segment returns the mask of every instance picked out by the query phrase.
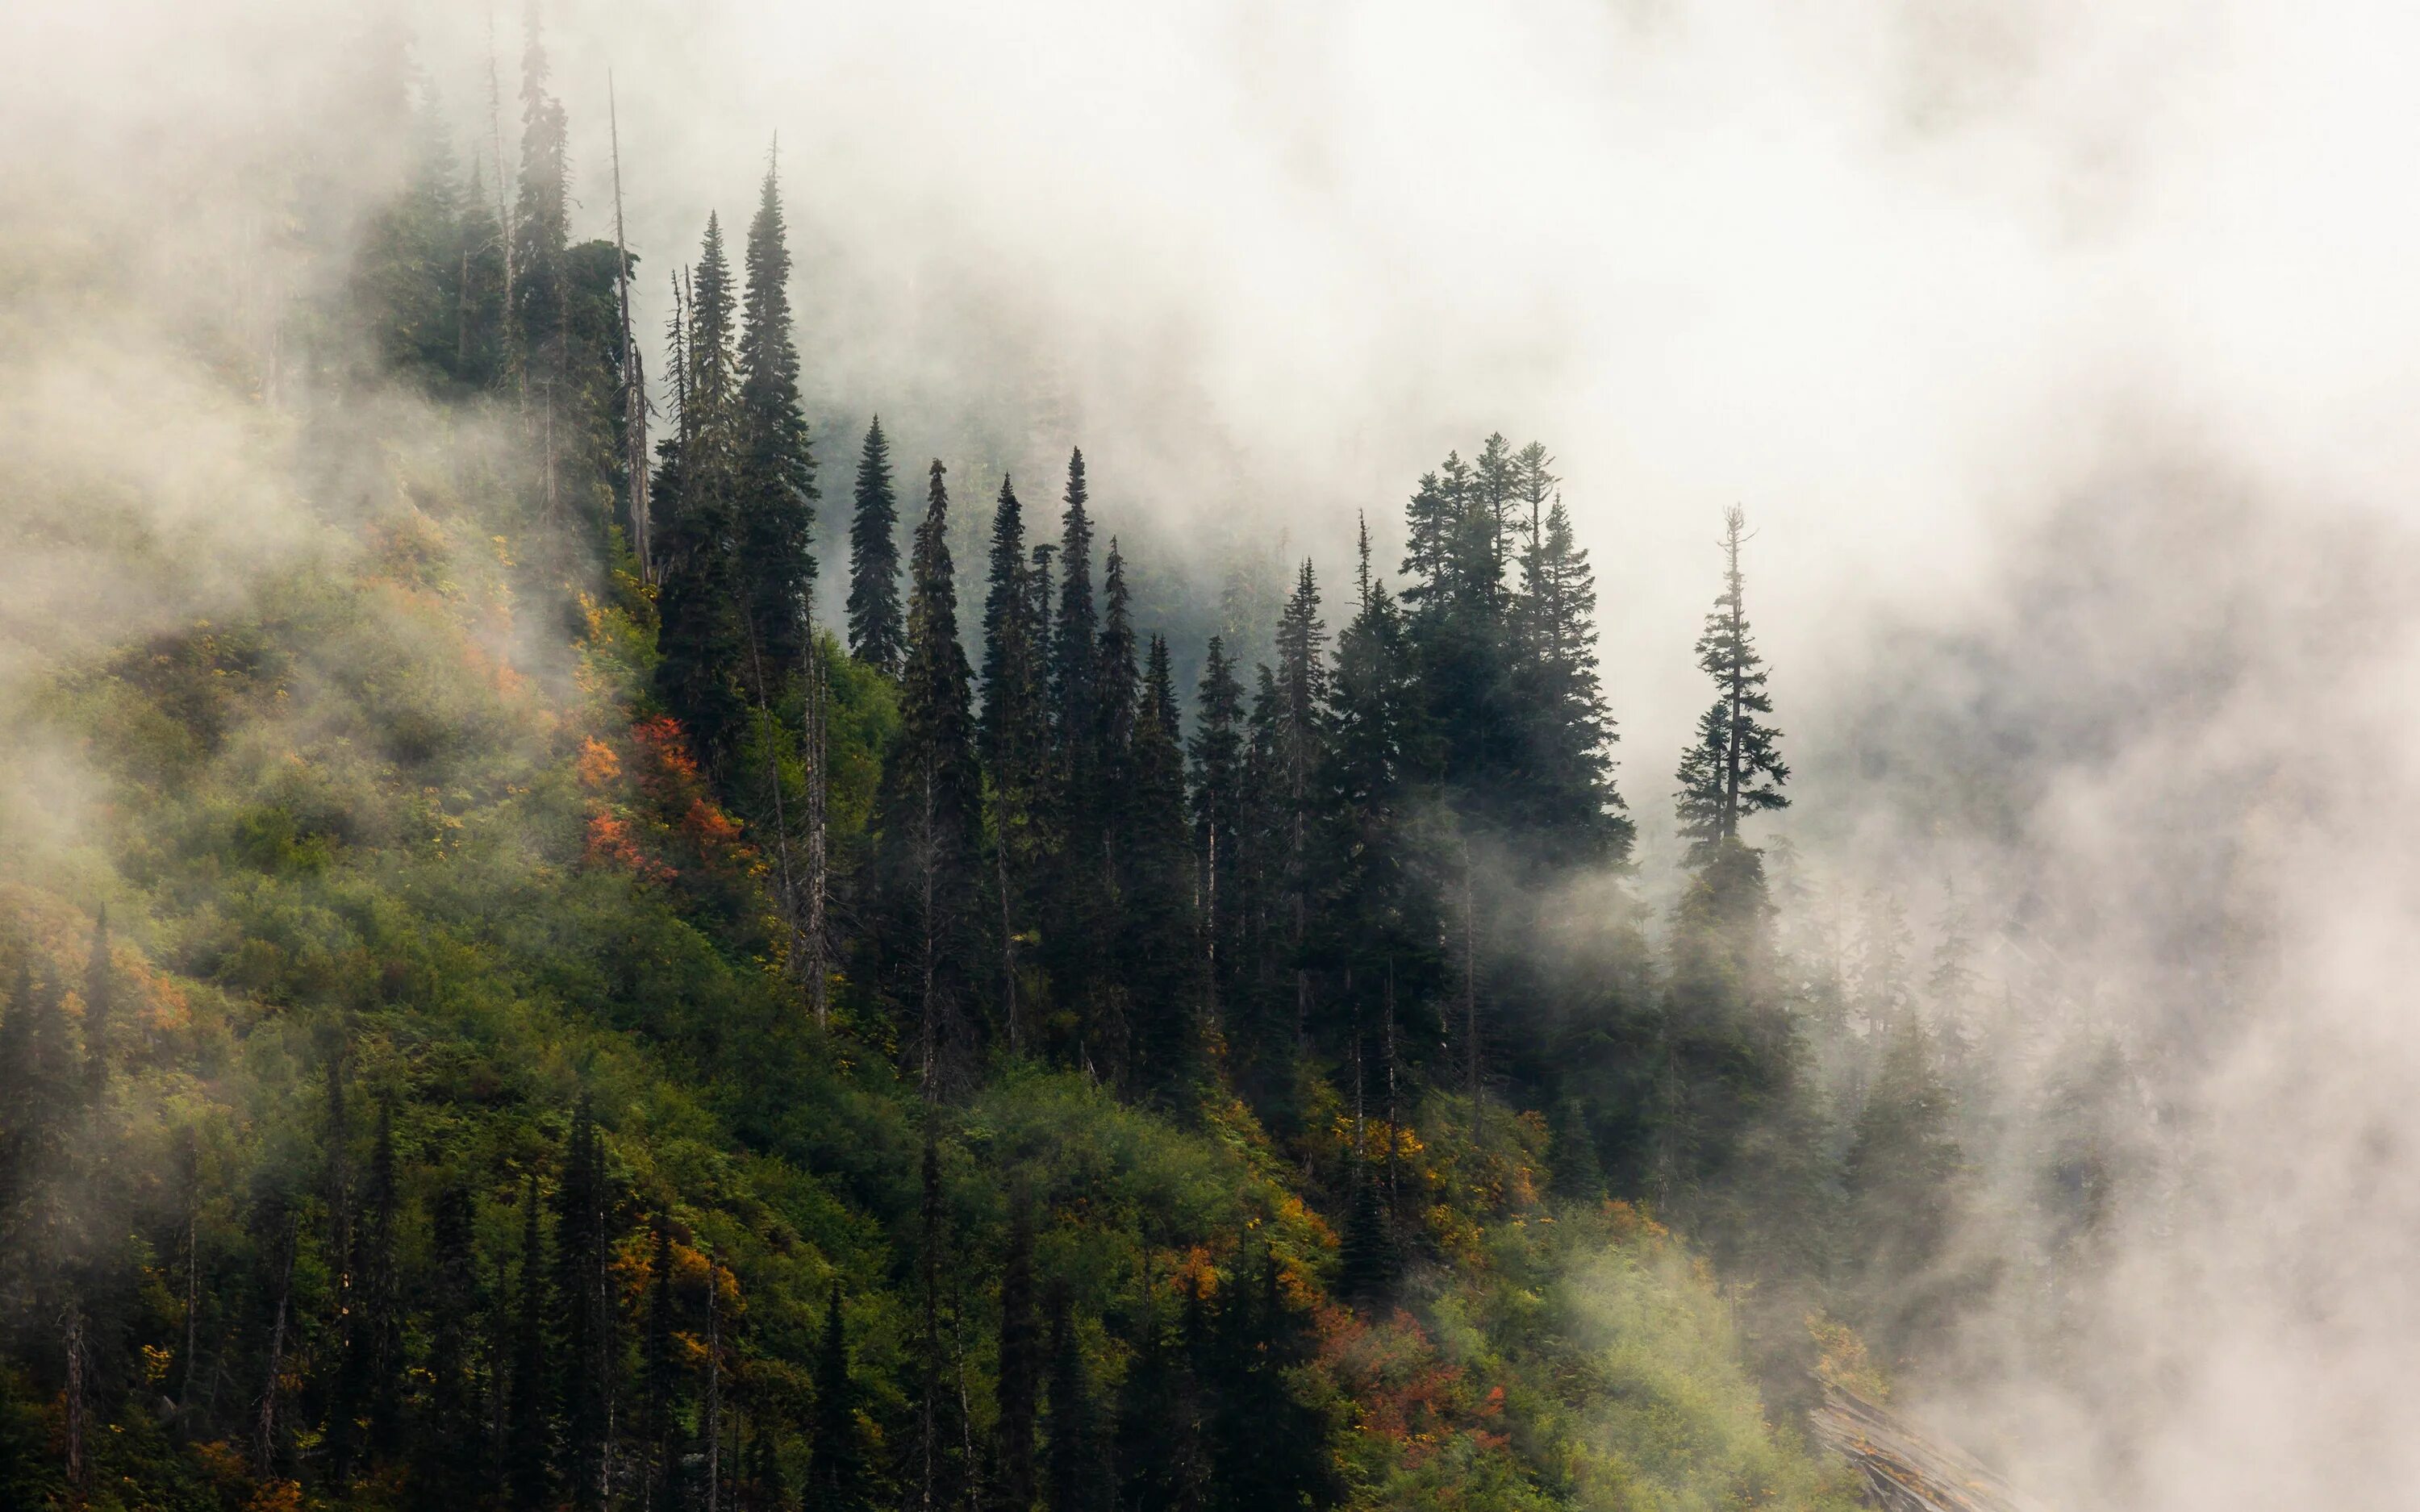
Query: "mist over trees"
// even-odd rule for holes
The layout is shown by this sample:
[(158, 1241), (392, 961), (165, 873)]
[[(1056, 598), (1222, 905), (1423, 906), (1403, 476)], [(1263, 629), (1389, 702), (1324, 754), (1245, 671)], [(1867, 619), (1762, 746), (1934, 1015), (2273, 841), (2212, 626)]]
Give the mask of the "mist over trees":
[[(1638, 825), (1615, 775), (1619, 728), (1596, 646), (1597, 579), (1545, 444), (1489, 434), (1411, 483), (1398, 561), (1293, 562), (1261, 662), (1219, 638), (1181, 649), (1139, 609), (1115, 486), (1071, 447), (1063, 477), (961, 478), (871, 417), (861, 438), (809, 434), (779, 158), (735, 249), (713, 213), (678, 268), (653, 410), (629, 328), (633, 251), (575, 235), (566, 119), (535, 24), (521, 61), (519, 167), (507, 185), (423, 117), (407, 181), (369, 224), (326, 325), (331, 384), (405, 387), (442, 415), (500, 425), (520, 465), (435, 463), (371, 526), (375, 585), (304, 582), (242, 626), (204, 626), (68, 678), (58, 717), (97, 731), (136, 810), (114, 839), (140, 947), (63, 896), (22, 901), (0, 1020), (0, 1489), (23, 1505), (765, 1509), (1847, 1504), (1845, 1483), (1801, 1450), (1792, 1423), (1841, 1357), (1911, 1360), (1955, 1315), (1949, 1227), (1968, 1186), (1959, 1038), (1976, 981), (1962, 921), (1921, 967), (1897, 902), (1872, 899), (1852, 964), (1762, 820), (1790, 805), (1786, 685), (1756, 650), (1746, 520), (1728, 516), (1697, 656), (1712, 695), (1668, 796), (1688, 848), (1678, 899), (1652, 918), (1630, 884)], [(2135, 1155), (2080, 1094), (2049, 1165), (2047, 1205), (2084, 1244)], [(519, 612), (578, 668), (547, 704), (466, 625)], [(304, 731), (277, 703), (331, 646), (377, 668)], [(1645, 1396), (1706, 1443), (1669, 1464), (1606, 1426)], [(238, 780), (213, 763), (244, 728), (293, 755)], [(425, 680), (384, 601), (458, 662)], [(1626, 1327), (1667, 1345), (1613, 1366), (1593, 1349)], [(846, 573), (845, 624), (815, 623), (816, 581)], [(1620, 901), (1574, 948), (1575, 897)], [(1582, 1296), (1562, 1286), (1579, 1257), (1620, 1273)], [(1736, 1288), (1724, 1309), (1674, 1229)], [(855, 453), (846, 509), (817, 479)], [(2121, 1078), (2115, 1046), (2077, 1074)]]

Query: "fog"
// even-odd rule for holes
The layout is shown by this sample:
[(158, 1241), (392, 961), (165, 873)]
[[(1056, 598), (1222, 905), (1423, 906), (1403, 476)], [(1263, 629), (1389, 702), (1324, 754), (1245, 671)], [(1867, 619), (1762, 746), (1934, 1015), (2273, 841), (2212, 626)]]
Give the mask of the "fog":
[[(608, 72), (648, 332), (710, 208), (741, 221), (775, 137), (798, 248), (801, 346), (831, 495), (867, 413), (882, 412), (901, 452), (1017, 467), (1032, 507), (1066, 445), (1086, 448), (1100, 517), (1215, 583), (1225, 552), (1258, 539), (1342, 566), (1359, 509), (1387, 540), (1416, 475), (1494, 430), (1549, 445), (1595, 565), (1625, 792), (1657, 850), (1677, 749), (1703, 698), (1689, 650), (1715, 584), (1718, 510), (1738, 501), (1755, 525), (1749, 597), (1800, 782), (1783, 829), (1833, 874), (1929, 899), (1952, 875), (1992, 930), (2023, 921), (1984, 963), (2007, 983), (2008, 1043), (2106, 1035), (2131, 1057), (2116, 1100), (2140, 1137), (2139, 1174), (2089, 1260), (2049, 1260), (2024, 1215), (2027, 1128), (1972, 1152), (2002, 1198), (1968, 1242), (2011, 1260), (2002, 1286), (1913, 1398), (2055, 1506), (2405, 1506), (2420, 1463), (2405, 1375), (2420, 1346), (2420, 1119), (2412, 910), (2420, 904), (2420, 646), (2411, 608), (2420, 453), (2420, 212), (2407, 177), (2420, 141), (2419, 15), (2389, 6), (1705, 2), (818, 8), (632, 3), (556, 5), (546, 23), (573, 131), (579, 234), (609, 233)], [(0, 503), (8, 657), (109, 641), (226, 601), (267, 564), (326, 548), (291, 476), (287, 419), (225, 374), (265, 373), (261, 311), (334, 274), (275, 210), (299, 179), (373, 190), (396, 159), (392, 106), (349, 86), (365, 25), (343, 6), (22, 1), (0, 19)], [(486, 129), (487, 8), (411, 3), (402, 17), (466, 150)], [(520, 15), (494, 15), (509, 159)], [(2050, 1077), (2047, 1050), (2003, 1067), (2011, 1107)]]

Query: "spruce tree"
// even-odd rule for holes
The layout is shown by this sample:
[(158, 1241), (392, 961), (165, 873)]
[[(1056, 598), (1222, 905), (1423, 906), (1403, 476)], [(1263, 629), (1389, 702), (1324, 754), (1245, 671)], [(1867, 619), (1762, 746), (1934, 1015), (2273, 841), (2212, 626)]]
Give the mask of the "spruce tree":
[(1745, 610), (1740, 552), (1745, 538), (1744, 513), (1735, 506), (1726, 512), (1724, 586), (1697, 645), (1699, 666), (1716, 685), (1718, 697), (1699, 720), (1697, 742), (1685, 754), (1679, 771), (1679, 811), (1692, 863), (1702, 869), (1740, 840), (1740, 823), (1748, 816), (1787, 807), (1789, 800), (1781, 791), (1791, 773), (1778, 755), (1779, 732), (1761, 720), (1774, 711), (1762, 661), (1756, 650)]
[(877, 818), (884, 894), (879, 948), (888, 992), (910, 1031), (903, 1039), (918, 1073), (933, 1088), (967, 1024), (967, 974), (977, 934), (974, 883), (981, 806), (980, 779), (974, 755), (970, 673), (957, 633), (954, 573), (947, 539), (949, 504), (943, 466), (937, 458), (930, 466), (927, 510), (915, 534), (908, 620), (908, 655), (900, 681), (898, 732), (885, 767)]
[(1182, 748), (1171, 656), (1165, 638), (1155, 634), (1149, 641), (1140, 710), (1130, 748), (1124, 810), (1124, 947), (1120, 958), (1127, 992), (1133, 1084), (1142, 1094), (1177, 1103), (1196, 1072), (1199, 1011), (1196, 918)]
[(1071, 452), (1063, 498), (1063, 531), (1057, 562), (1060, 595), (1055, 622), (1051, 671), (1054, 719), (1065, 768), (1063, 778), (1072, 790), (1082, 791), (1089, 780), (1085, 760), (1094, 742), (1096, 726), (1094, 683), (1097, 669), (1096, 623), (1091, 571), (1092, 523), (1087, 510), (1088, 489), (1083, 455), (1079, 448)]
[(775, 167), (768, 165), (747, 239), (744, 323), (737, 342), (733, 501), (741, 609), (753, 634), (747, 677), (762, 700), (769, 701), (804, 670), (812, 590), (816, 569), (811, 545), (817, 492), (808, 430), (799, 402), (799, 359), (794, 343), (788, 285), (791, 265)]
[(1597, 593), (1587, 552), (1578, 547), (1544, 449), (1533, 442), (1516, 456), (1516, 486), (1530, 517), (1521, 554), (1521, 586), (1513, 614), (1518, 646), (1513, 675), (1513, 706), (1525, 719), (1518, 774), (1517, 817), (1528, 844), (1549, 861), (1570, 864), (1620, 864), (1627, 858), (1634, 831), (1612, 780), (1610, 747), (1617, 738), (1604, 697), (1595, 657)]
[(676, 486), (676, 496), (658, 501), (662, 548), (657, 693), (688, 733), (693, 753), (710, 773), (722, 778), (747, 716), (740, 681), (750, 657), (734, 499), (736, 414), (733, 291), (719, 221), (710, 215), (699, 262), (685, 297), (675, 431), (658, 480), (659, 491)]
[(411, 1504), (419, 1512), (456, 1512), (478, 1500), (479, 1452), (484, 1433), (473, 1357), (473, 1317), (478, 1302), (473, 1239), (474, 1208), (470, 1192), (458, 1181), (446, 1184), (436, 1196), (430, 1214), (431, 1272), (427, 1298), (427, 1396), (415, 1426)]
[(1202, 919), (1202, 978), (1205, 1009), (1215, 1026), (1230, 995), (1230, 985), (1241, 963), (1243, 912), (1238, 885), (1242, 858), (1239, 829), (1245, 807), (1243, 690), (1220, 636), (1210, 639), (1196, 693), (1196, 728), (1188, 745), (1191, 781), (1190, 814)]
[(840, 1284), (833, 1281), (814, 1366), (814, 1389), (807, 1504), (823, 1512), (860, 1512), (867, 1504), (867, 1487), (857, 1422), (857, 1395), (849, 1365)]
[(537, 9), (527, 11), (521, 86), (522, 124), (518, 188), (514, 215), (512, 344), (527, 420), (538, 449), (541, 471), (539, 503), (550, 519), (561, 516), (565, 497), (565, 463), (570, 440), (568, 314), (571, 293), (567, 270), (569, 185), (566, 119), (559, 100), (549, 91), (551, 69)]
[(556, 1190), (552, 1335), (559, 1348), (556, 1396), (563, 1425), (563, 1468), (574, 1507), (587, 1510), (603, 1504), (612, 1380), (616, 1353), (613, 1337), (614, 1312), (610, 1285), (611, 1240), (602, 1144), (588, 1094), (583, 1093), (577, 1106), (566, 1149), (563, 1179)]
[(888, 441), (876, 415), (868, 426), (857, 470), (851, 532), (851, 578), (846, 608), (850, 653), (866, 664), (895, 676), (905, 656), (905, 627), (899, 591), (899, 561), (896, 538), (897, 515)]
[(1280, 624), (1276, 640), (1274, 756), (1282, 826), (1281, 887), (1284, 910), (1285, 949), (1293, 993), (1294, 1031), (1297, 1041), (1308, 1032), (1311, 1000), (1310, 948), (1314, 887), (1314, 828), (1320, 820), (1318, 779), (1326, 756), (1328, 689), (1325, 623), (1320, 616), (1320, 595), (1311, 563), (1305, 560)]
[(670, 1228), (660, 1214), (654, 1221), (654, 1241), (645, 1326), (642, 1346), (641, 1379), (644, 1407), (643, 1424), (647, 1460), (644, 1504), (649, 1512), (677, 1512), (683, 1505), (686, 1485), (684, 1463), (689, 1441), (681, 1416), (686, 1385), (677, 1335), (679, 1325), (672, 1273), (674, 1264)]
[(548, 1367), (545, 1317), (548, 1292), (536, 1178), (534, 1174), (525, 1179), (520, 1282), (514, 1318), (508, 1410), (504, 1459), (509, 1503), (516, 1512), (535, 1512), (549, 1504), (553, 1483), (552, 1426), (548, 1409), (553, 1387)]
[(1004, 475), (993, 522), (984, 620), (983, 705), (978, 745), (988, 779), (993, 885), (999, 933), (1001, 1008), (1012, 1048), (1023, 1050), (1023, 1015), (1019, 1009), (1017, 944), (1032, 922), (1032, 894), (1048, 841), (1047, 825), (1049, 733), (1045, 699), (1046, 605), (1038, 602), (1041, 562), (1029, 560), (1021, 507), (1009, 479)]

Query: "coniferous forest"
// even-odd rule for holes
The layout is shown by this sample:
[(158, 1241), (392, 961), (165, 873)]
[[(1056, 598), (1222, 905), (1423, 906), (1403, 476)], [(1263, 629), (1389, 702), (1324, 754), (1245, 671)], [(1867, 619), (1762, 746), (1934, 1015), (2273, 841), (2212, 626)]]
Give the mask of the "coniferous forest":
[[(1872, 1394), (1942, 1335), (1963, 1295), (1947, 1236), (1968, 1187), (1958, 1010), (1978, 989), (1962, 922), (1921, 945), (1890, 898), (1831, 929), (1774, 816), (1792, 806), (1791, 669), (1766, 665), (1753, 625), (1763, 560), (1739, 510), (1707, 525), (1702, 716), (1682, 752), (1625, 750), (1598, 656), (1598, 584), (1551, 446), (1504, 422), (1370, 507), (1351, 557), (1287, 563), (1280, 612), (1244, 645), (1187, 642), (1140, 607), (1120, 479), (1073, 443), (1052, 477), (963, 476), (864, 393), (861, 427), (810, 427), (782, 167), (686, 248), (624, 246), (610, 163), (573, 164), (540, 31), (520, 58), (517, 162), (419, 114), (411, 167), (249, 390), (346, 462), (319, 499), (349, 551), (273, 574), (245, 609), (62, 663), (35, 711), (102, 774), (74, 868), (0, 896), (0, 1502), (25, 1508), (1107, 1512), (1112, 1509), (1847, 1507), (1857, 1489), (1806, 1429), (1825, 1383)], [(2041, 1198), (2081, 1235), (2096, 1222), (2124, 1136), (2076, 1125)], [(1632, 880), (1635, 815), (1672, 814), (1686, 849), (1675, 896), (1651, 904)], [(440, 419), (442, 441), (382, 444), (371, 395), (401, 393)], [(637, 288), (672, 316), (639, 330)]]

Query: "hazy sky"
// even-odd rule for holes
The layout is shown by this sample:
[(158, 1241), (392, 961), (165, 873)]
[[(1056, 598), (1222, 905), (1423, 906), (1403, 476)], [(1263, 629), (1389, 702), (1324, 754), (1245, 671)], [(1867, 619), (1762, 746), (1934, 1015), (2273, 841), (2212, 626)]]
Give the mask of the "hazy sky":
[[(1689, 663), (1726, 503), (1753, 519), (1752, 603), (1804, 794), (1880, 788), (1901, 828), (1939, 837), (1962, 786), (2000, 808), (1997, 842), (1966, 853), (1983, 880), (2030, 890), (2072, 964), (2071, 999), (2159, 1058), (2139, 1068), (2171, 1183), (2132, 1214), (2084, 1315), (2109, 1348), (1980, 1381), (1965, 1420), (2077, 1507), (2406, 1507), (2420, 1469), (2407, 1381), (2420, 1341), (2415, 909), (2420, 909), (2420, 658), (2407, 527), (2420, 523), (2420, 10), (2381, 4), (1698, 0), (959, 6), (566, 0), (548, 12), (586, 235), (609, 231), (604, 85), (616, 79), (631, 234), (652, 301), (715, 208), (737, 234), (779, 132), (812, 393), (841, 422), (883, 410), (906, 456), (976, 447), (1024, 465), (1081, 442), (1108, 528), (1148, 515), (1171, 541), (1279, 532), (1342, 569), (1356, 508), (1388, 535), (1417, 473), (1492, 430), (1547, 442), (1601, 577), (1608, 678), (1633, 806), (1657, 815), (1701, 688)], [(313, 548), (277, 416), (228, 380), (273, 321), (290, 190), (372, 183), (401, 145), (362, 126), (358, 7), (331, 0), (15, 0), (0, 26), (0, 673), (32, 636), (107, 641), (225, 601), (261, 558)], [(430, 75), (466, 136), (484, 120), (486, 6), (403, 0)], [(499, 7), (509, 149), (520, 12)], [(2260, 941), (2256, 973), (2217, 970), (2240, 922)], [(845, 481), (851, 436), (827, 440), (827, 483)]]
[(1103, 503), (1207, 520), (1256, 508), (1333, 557), (1357, 506), (1391, 518), (1418, 471), (1493, 429), (1548, 441), (1604, 578), (1606, 638), (1637, 796), (1658, 796), (1697, 698), (1687, 651), (1711, 587), (1716, 512), (1738, 501), (1758, 523), (1756, 608), (1785, 704), (1812, 695), (1827, 633), (1877, 603), (1955, 601), (1984, 553), (1985, 519), (2041, 508), (2150, 439), (2285, 479), (2298, 502), (2399, 507), (2420, 444), (2402, 418), (2418, 393), (2420, 224), (2409, 185), (2420, 105), (2404, 71), (2420, 26), (2408, 8), (2221, 4), (1579, 3), (797, 5), (558, 5), (552, 24), (592, 225), (603, 206), (603, 75), (618, 78), (634, 239), (655, 257), (688, 255), (707, 208), (744, 219), (769, 138), (780, 131), (810, 330), (830, 395), (879, 409), (912, 384), (982, 392), (984, 359), (1010, 351), (1063, 374)]

